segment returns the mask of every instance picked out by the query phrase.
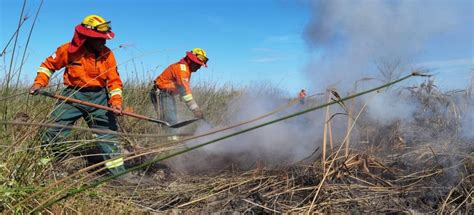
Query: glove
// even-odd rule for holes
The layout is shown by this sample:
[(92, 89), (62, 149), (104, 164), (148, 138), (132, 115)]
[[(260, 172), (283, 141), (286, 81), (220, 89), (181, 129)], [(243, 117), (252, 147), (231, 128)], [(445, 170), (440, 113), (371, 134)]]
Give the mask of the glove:
[(118, 115), (122, 115), (122, 106), (118, 105), (114, 105), (113, 103), (112, 108), (114, 109), (114, 113)]
[(38, 94), (38, 90), (39, 90), (43, 87), (40, 85), (36, 85), (36, 84), (34, 85), (30, 88), (29, 93), (32, 95), (36, 95)]
[(195, 110), (199, 109), (199, 107), (195, 101), (194, 100), (193, 98), (192, 100), (190, 100), (186, 102), (185, 103), (189, 109), (190, 110), (194, 112)]
[(204, 112), (203, 114), (202, 110), (198, 109), (194, 109), (196, 110), (193, 110), (194, 117), (195, 117), (199, 119), (203, 119), (204, 117)]
[(204, 117), (204, 116), (203, 112), (202, 112), (197, 104), (194, 99), (192, 99), (190, 100), (185, 103), (188, 107), (193, 113), (195, 117), (199, 119), (203, 119)]

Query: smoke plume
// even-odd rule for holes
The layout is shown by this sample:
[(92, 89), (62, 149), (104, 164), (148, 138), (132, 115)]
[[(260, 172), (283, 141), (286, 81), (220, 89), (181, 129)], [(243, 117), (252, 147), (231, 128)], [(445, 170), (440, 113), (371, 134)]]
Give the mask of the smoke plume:
[[(237, 169), (250, 169), (260, 165), (267, 167), (274, 167), (280, 165), (286, 165), (300, 161), (316, 152), (320, 144), (317, 140), (321, 137), (322, 128), (321, 111), (316, 114), (308, 114), (257, 129), (210, 145), (172, 160), (173, 168), (184, 172), (199, 172), (212, 170)], [(269, 94), (258, 94), (247, 92), (231, 101), (228, 109), (226, 113), (229, 124), (235, 124), (267, 114), (281, 106), (287, 104), (289, 100), (285, 99), (281, 99)], [(236, 128), (229, 131), (198, 140), (188, 144), (193, 145), (212, 140), (241, 130), (294, 112), (304, 107), (298, 103), (290, 108), (247, 125)], [(205, 125), (199, 127), (198, 133), (203, 133), (209, 131)], [(192, 164), (187, 161), (193, 160)], [(212, 129), (220, 129), (216, 127)]]
[(375, 1), (369, 0), (355, 1), (333, 0), (331, 1), (312, 1), (312, 18), (306, 29), (305, 37), (308, 45), (314, 54), (313, 59), (306, 71), (309, 78), (322, 89), (333, 83), (339, 83), (338, 87), (346, 89), (359, 79), (369, 76), (379, 75), (374, 63), (383, 63), (398, 61), (406, 64), (426, 49), (427, 42), (441, 33), (449, 31), (456, 27), (459, 18), (456, 14), (456, 4), (451, 1), (413, 1), (409, 0), (395, 1)]

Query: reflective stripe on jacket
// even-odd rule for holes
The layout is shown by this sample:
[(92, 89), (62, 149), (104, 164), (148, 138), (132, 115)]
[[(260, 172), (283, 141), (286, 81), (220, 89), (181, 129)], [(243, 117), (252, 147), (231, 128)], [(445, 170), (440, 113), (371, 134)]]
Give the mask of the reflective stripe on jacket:
[(96, 87), (107, 87), (110, 98), (109, 103), (115, 105), (122, 105), (122, 82), (118, 72), (115, 58), (111, 50), (105, 46), (97, 58), (94, 53), (87, 52), (86, 48), (82, 47), (76, 52), (70, 54), (67, 50), (70, 44), (71, 43), (66, 43), (58, 48), (54, 54), (50, 56), (43, 62), (38, 70), (36, 78), (34, 82), (35, 85), (46, 86), (48, 85), (50, 77), (55, 71), (65, 67), (64, 78), (64, 84), (68, 86), (81, 88)]

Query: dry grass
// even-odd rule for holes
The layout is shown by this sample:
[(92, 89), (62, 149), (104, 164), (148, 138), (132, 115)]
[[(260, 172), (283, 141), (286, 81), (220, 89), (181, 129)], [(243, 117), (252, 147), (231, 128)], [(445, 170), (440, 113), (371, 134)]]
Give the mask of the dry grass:
[[(320, 194), (315, 203), (314, 212), (329, 213), (388, 213), (392, 212), (423, 213), (466, 211), (472, 210), (470, 204), (472, 200), (472, 175), (464, 175), (458, 180), (458, 184), (448, 186), (439, 179), (449, 176), (449, 169), (454, 168), (458, 169), (469, 168), (471, 160), (464, 160), (452, 167), (440, 168), (432, 158), (421, 164), (425, 167), (417, 172), (418, 166), (409, 166), (403, 163), (382, 161), (368, 155), (354, 154), (347, 159), (343, 157), (338, 158), (335, 166), (323, 186)], [(141, 187), (124, 187), (116, 188), (121, 195), (116, 197), (126, 202), (130, 201), (137, 206), (151, 211), (197, 213), (222, 212), (236, 212), (273, 213), (294, 212), (299, 213), (306, 212), (309, 208), (316, 189), (322, 177), (322, 170), (320, 165), (297, 165), (290, 167), (271, 169), (256, 169), (245, 172), (239, 171), (189, 177), (189, 175), (176, 175), (173, 180), (162, 181), (159, 185), (148, 185)], [(415, 154), (421, 153), (425, 153), (420, 150)]]
[[(422, 105), (414, 122), (408, 123), (397, 121), (387, 125), (379, 125), (363, 116), (358, 122), (358, 130), (370, 137), (358, 145), (353, 138), (348, 156), (332, 153), (328, 154), (327, 161), (334, 160), (333, 166), (329, 167), (324, 183), (320, 184), (324, 173), (320, 159), (315, 157), (296, 164), (271, 168), (258, 163), (248, 170), (233, 167), (197, 174), (184, 174), (162, 165), (154, 165), (149, 168), (133, 173), (147, 178), (143, 184), (131, 184), (126, 186), (112, 182), (87, 191), (52, 206), (43, 211), (55, 214), (63, 212), (80, 213), (97, 213), (103, 211), (114, 213), (172, 212), (195, 213), (223, 212), (282, 213), (302, 213), (311, 208), (313, 212), (330, 213), (389, 213), (394, 212), (417, 213), (472, 213), (473, 150), (472, 140), (462, 139), (459, 133), (460, 117), (466, 109), (460, 98), (446, 100), (451, 97), (440, 92), (428, 91), (421, 85), (420, 90), (412, 91), (404, 99), (410, 98), (419, 101)], [(64, 184), (60, 184), (15, 208), (11, 207), (42, 188), (77, 171), (85, 166), (83, 157), (75, 154), (62, 162), (43, 164), (40, 160), (48, 153), (39, 149), (38, 127), (7, 126), (0, 132), (2, 140), (0, 166), (1, 210), (11, 209), (19, 213), (25, 213), (74, 182), (72, 188), (94, 182), (94, 177), (73, 177)], [(240, 95), (238, 90), (228, 87), (221, 89), (207, 84), (197, 88), (196, 95), (208, 112), (209, 118), (215, 123), (224, 123), (226, 106), (232, 98)], [(8, 99), (9, 105), (19, 107), (8, 112), (7, 119), (30, 122), (41, 122), (50, 110), (54, 102), (45, 98), (22, 95)], [(147, 100), (148, 85), (136, 84), (128, 88), (124, 103), (132, 105), (137, 113), (149, 114), (152, 109)], [(155, 125), (123, 117), (120, 121), (122, 132), (145, 133), (160, 133), (159, 128)], [(69, 140), (71, 146), (87, 145), (91, 138), (90, 133), (78, 131)], [(154, 145), (162, 139), (127, 137), (124, 142), (137, 146)], [(185, 118), (191, 114), (181, 107)], [(192, 133), (196, 127), (190, 126), (186, 131)], [(316, 198), (316, 190), (322, 185)], [(226, 167), (233, 166), (227, 162)]]

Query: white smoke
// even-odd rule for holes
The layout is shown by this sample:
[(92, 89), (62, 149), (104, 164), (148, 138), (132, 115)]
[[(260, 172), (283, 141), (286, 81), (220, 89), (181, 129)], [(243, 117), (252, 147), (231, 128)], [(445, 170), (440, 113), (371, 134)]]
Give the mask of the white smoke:
[[(409, 0), (393, 1), (385, 0), (375, 1), (371, 0), (351, 1), (340, 0), (324, 1), (311, 1), (312, 18), (306, 29), (305, 36), (307, 43), (314, 55), (306, 70), (306, 75), (322, 90), (330, 85), (335, 84), (337, 89), (343, 93), (352, 91), (356, 87), (360, 90), (386, 81), (393, 80), (402, 74), (408, 74), (412, 68), (410, 63), (428, 48), (428, 43), (442, 33), (449, 32), (458, 27), (462, 18), (458, 11), (467, 5), (462, 1), (437, 1)], [(371, 101), (367, 101), (370, 112), (370, 117), (380, 122), (384, 120), (388, 123), (398, 119), (403, 120), (408, 119), (416, 108), (411, 101), (396, 99), (400, 96), (393, 96), (394, 92), (386, 92), (375, 96)], [(358, 82), (365, 78), (377, 78), (368, 81)]]
[(312, 1), (312, 19), (307, 27), (305, 36), (309, 46), (315, 55), (307, 70), (307, 74), (318, 86), (325, 87), (329, 84), (340, 81), (339, 87), (351, 86), (357, 80), (364, 77), (377, 75), (377, 71), (373, 64), (382, 59), (386, 61), (400, 60), (406, 63), (413, 60), (417, 55), (425, 49), (428, 41), (440, 33), (446, 32), (456, 27), (460, 17), (455, 13), (460, 6), (453, 1), (414, 1), (410, 0), (392, 1), (376, 1), (368, 0), (354, 1), (332, 0), (330, 1)]
[[(186, 172), (193, 172), (208, 171), (214, 169), (219, 170), (228, 169), (232, 167), (243, 169), (255, 168), (258, 163), (268, 167), (274, 167), (280, 165), (286, 165), (300, 161), (309, 156), (317, 149), (320, 144), (319, 137), (321, 137), (322, 127), (323, 122), (314, 114), (308, 114), (257, 129), (204, 147), (200, 149), (182, 156), (172, 159), (171, 164), (174, 169)], [(231, 103), (227, 112), (230, 124), (234, 124), (249, 120), (267, 114), (279, 107), (288, 103), (288, 100), (280, 99), (266, 95), (260, 94), (256, 96), (254, 91), (252, 94), (248, 93), (235, 98)], [(293, 107), (260, 120), (237, 128), (208, 137), (200, 139), (187, 145), (193, 145), (198, 144), (263, 123), (294, 112), (303, 107), (296, 103)], [(200, 128), (197, 133), (202, 133), (210, 130)], [(193, 160), (190, 164), (189, 160)]]
[(402, 99), (399, 93), (394, 91), (386, 91), (376, 95), (372, 98), (367, 99), (368, 105), (368, 117), (372, 120), (382, 124), (388, 124), (392, 123), (397, 120), (403, 120), (404, 122), (408, 122), (412, 120), (413, 114), (417, 108), (416, 104), (410, 102)]
[(473, 92), (467, 94), (466, 99), (469, 101), (466, 101), (467, 105), (466, 109), (462, 117), (462, 128), (463, 136), (467, 138), (471, 138), (474, 139), (474, 97), (471, 93)]

